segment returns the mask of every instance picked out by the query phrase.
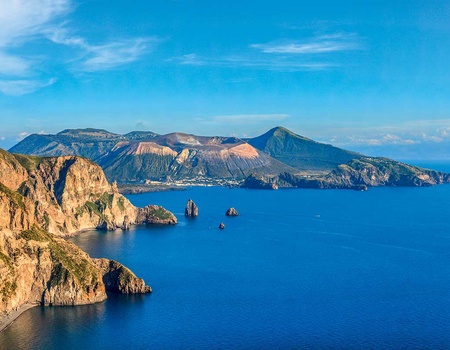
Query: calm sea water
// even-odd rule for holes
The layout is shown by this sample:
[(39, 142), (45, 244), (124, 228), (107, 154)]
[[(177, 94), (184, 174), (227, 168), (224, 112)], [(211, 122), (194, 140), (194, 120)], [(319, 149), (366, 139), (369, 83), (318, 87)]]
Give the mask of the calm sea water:
[[(409, 349), (420, 348), (449, 349), (450, 342), (450, 184), (427, 188), (373, 188), (366, 192), (338, 190), (290, 190), (268, 191), (215, 188), (194, 188), (181, 192), (154, 193), (128, 196), (133, 203), (140, 206), (152, 203), (162, 204), (177, 215), (180, 224), (172, 227), (140, 227), (127, 232), (87, 232), (71, 240), (95, 257), (108, 257), (121, 261), (152, 286), (154, 291), (151, 295), (139, 296), (111, 295), (106, 302), (87, 306), (34, 308), (25, 313), (0, 335), (0, 349), (308, 349)], [(183, 215), (184, 205), (190, 197), (199, 205), (199, 218), (187, 220)], [(235, 206), (242, 216), (234, 218), (225, 217), (226, 208)], [(217, 228), (221, 221), (227, 226), (223, 232)], [(448, 166), (441, 165), (436, 167), (448, 171)]]

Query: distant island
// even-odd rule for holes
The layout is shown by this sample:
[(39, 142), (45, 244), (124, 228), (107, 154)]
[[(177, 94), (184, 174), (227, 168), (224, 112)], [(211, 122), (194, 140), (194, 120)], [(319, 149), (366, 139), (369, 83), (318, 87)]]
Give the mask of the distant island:
[[(218, 136), (207, 137), (181, 133), (172, 133), (161, 135), (151, 132), (137, 131), (122, 135), (98, 129), (77, 129), (65, 130), (55, 135), (32, 134), (13, 147), (9, 151), (13, 153), (41, 156), (63, 156), (74, 155), (88, 158), (97, 163), (102, 167), (109, 181), (117, 181), (119, 185), (127, 193), (150, 191), (154, 188), (161, 190), (193, 185), (206, 185), (239, 186), (247, 188), (269, 189), (286, 188), (330, 188), (364, 190), (374, 186), (429, 186), (450, 181), (450, 175), (445, 173), (413, 166), (387, 158), (371, 157), (318, 142), (296, 134), (283, 127), (275, 127), (264, 134), (254, 138), (246, 139)], [(137, 186), (134, 192), (132, 186)]]

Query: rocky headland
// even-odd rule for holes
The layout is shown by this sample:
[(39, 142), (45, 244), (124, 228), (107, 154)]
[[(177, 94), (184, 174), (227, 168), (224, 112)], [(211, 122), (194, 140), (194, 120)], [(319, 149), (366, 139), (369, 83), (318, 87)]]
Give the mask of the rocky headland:
[(385, 158), (367, 157), (360, 157), (349, 162), (338, 166), (335, 170), (323, 175), (311, 175), (305, 176), (288, 173), (283, 173), (277, 176), (260, 176), (250, 175), (244, 182), (241, 187), (252, 189), (304, 188), (329, 189), (350, 189), (364, 191), (370, 187), (383, 186), (390, 186), (395, 187), (402, 186), (425, 187), (450, 182), (450, 174), (410, 165)]
[(88, 159), (72, 156), (50, 158), (16, 155), (0, 150), (0, 331), (20, 310), (24, 310), (31, 305), (78, 305), (99, 302), (107, 299), (106, 290), (121, 293), (148, 293), (152, 289), (120, 263), (106, 259), (93, 259), (78, 247), (62, 238), (84, 230), (98, 228), (113, 230), (118, 229), (127, 229), (134, 224), (174, 224), (178, 221), (173, 214), (161, 207), (151, 205), (144, 208), (136, 208), (118, 192), (116, 185), (108, 182), (101, 168)]

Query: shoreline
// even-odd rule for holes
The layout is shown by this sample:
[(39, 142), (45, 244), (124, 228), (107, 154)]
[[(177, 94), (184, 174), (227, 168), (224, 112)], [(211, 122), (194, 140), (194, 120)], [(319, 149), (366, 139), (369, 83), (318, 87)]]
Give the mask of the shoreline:
[(39, 306), (39, 304), (24, 304), (16, 310), (11, 311), (10, 313), (0, 317), (0, 333), (4, 331), (7, 328), (21, 315), (26, 311), (34, 307)]

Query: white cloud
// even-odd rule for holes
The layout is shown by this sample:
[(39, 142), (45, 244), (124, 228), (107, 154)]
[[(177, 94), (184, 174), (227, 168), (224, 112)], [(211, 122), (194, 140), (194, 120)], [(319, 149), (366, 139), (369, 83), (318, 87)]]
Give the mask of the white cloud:
[(18, 41), (28, 40), (32, 37), (41, 34), (47, 30), (54, 20), (71, 11), (71, 0), (3, 0), (0, 3), (0, 47), (4, 47), (10, 44), (17, 45)]
[(317, 54), (360, 49), (361, 47), (354, 34), (334, 33), (336, 34), (323, 35), (304, 41), (284, 41), (280, 42), (276, 41), (263, 44), (253, 44), (249, 46), (264, 53), (279, 54)]
[(446, 143), (450, 141), (450, 119), (444, 119), (442, 120), (423, 120), (411, 121), (395, 124), (370, 127), (334, 127), (330, 125), (326, 128), (328, 133), (333, 133), (332, 136), (324, 135), (318, 136), (321, 140), (341, 146), (374, 146), (397, 145), (434, 144)]
[(36, 58), (15, 54), (13, 50), (41, 35), (53, 25), (54, 21), (70, 11), (70, 0), (1, 0), (0, 6), (0, 91), (8, 95), (21, 95), (33, 92), (39, 88), (53, 84), (55, 79), (43, 79), (29, 78), (37, 74), (32, 70), (38, 60)]
[(337, 64), (322, 62), (310, 62), (308, 61), (302, 62), (283, 57), (268, 58), (262, 57), (256, 57), (252, 55), (231, 56), (217, 57), (203, 57), (193, 53), (181, 56), (172, 58), (167, 61), (178, 63), (182, 65), (199, 66), (213, 66), (229, 68), (243, 67), (255, 69), (286, 71), (320, 70), (338, 66)]
[(173, 60), (178, 60), (180, 64), (185, 65), (204, 65), (206, 62), (202, 60), (199, 56), (193, 53), (189, 54), (187, 54)]
[(52, 78), (46, 81), (36, 80), (0, 80), (0, 92), (6, 95), (13, 96), (18, 96), (31, 93), (41, 88), (49, 86), (56, 82), (56, 78)]
[[(34, 56), (16, 53), (22, 50), (24, 46), (37, 40), (48, 39), (55, 44), (70, 46), (73, 50), (74, 60), (68, 64), (76, 70), (87, 71), (91, 72), (111, 69), (138, 60), (144, 54), (150, 51), (159, 40), (155, 38), (131, 38), (119, 40), (105, 41), (94, 45), (90, 43), (83, 37), (69, 35), (69, 30), (65, 28), (67, 24), (67, 17), (75, 8), (73, 0), (0, 0), (0, 91), (5, 94), (17, 96), (34, 92), (38, 89), (51, 85), (56, 81), (53, 77), (45, 76), (42, 65), (49, 56), (45, 53), (39, 53)], [(52, 62), (59, 60), (59, 57), (51, 57)]]
[(22, 140), (28, 136), (30, 135), (30, 133), (23, 131), (24, 132), (20, 132), (17, 139), (18, 141)]
[(168, 61), (176, 62), (181, 65), (200, 66), (215, 66), (233, 68), (238, 67), (282, 71), (322, 70), (340, 66), (339, 63), (330, 62), (321, 55), (320, 59), (311, 57), (314, 54), (324, 54), (341, 51), (357, 50), (362, 48), (357, 35), (352, 33), (343, 33), (339, 32), (325, 35), (317, 36), (303, 41), (277, 41), (261, 44), (253, 44), (249, 45), (250, 50), (244, 51), (240, 54), (232, 56), (205, 57), (192, 53), (169, 59)]
[(30, 70), (30, 67), (33, 61), (20, 58), (0, 51), (0, 75), (9, 76), (24, 76), (28, 74)]
[(91, 57), (86, 60), (82, 63), (82, 67), (87, 71), (107, 70), (119, 66), (136, 61), (138, 59), (147, 52), (148, 48), (147, 44), (150, 40), (138, 38), (140, 39), (133, 39), (96, 46), (90, 46), (87, 51)]
[(76, 36), (70, 36), (68, 30), (59, 28), (48, 33), (48, 37), (53, 43), (74, 47), (80, 50), (80, 59), (75, 59), (76, 63), (75, 69), (85, 71), (98, 71), (111, 69), (137, 60), (143, 55), (152, 50), (156, 44), (162, 41), (155, 37), (124, 39), (102, 44), (95, 45), (88, 43), (86, 39)]

